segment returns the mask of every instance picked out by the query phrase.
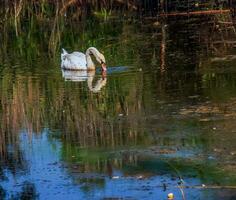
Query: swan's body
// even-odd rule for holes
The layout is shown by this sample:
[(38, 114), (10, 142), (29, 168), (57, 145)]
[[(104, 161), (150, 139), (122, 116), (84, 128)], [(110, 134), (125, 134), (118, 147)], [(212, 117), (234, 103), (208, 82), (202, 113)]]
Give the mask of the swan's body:
[(107, 80), (106, 76), (102, 76), (102, 78), (98, 79), (94, 86), (93, 85), (93, 80), (95, 76), (95, 71), (88, 71), (82, 70), (78, 71), (66, 70), (62, 70), (62, 75), (66, 81), (71, 81), (78, 82), (87, 81), (87, 83), (88, 87), (91, 92), (96, 93), (100, 91), (106, 84)]
[(62, 69), (71, 70), (84, 70), (94, 71), (95, 69), (95, 65), (92, 60), (91, 55), (93, 55), (96, 59), (102, 66), (102, 70), (105, 71), (106, 71), (105, 59), (104, 55), (99, 52), (95, 47), (91, 47), (87, 49), (85, 54), (77, 51), (69, 54), (66, 50), (62, 49), (63, 51), (61, 55), (61, 67)]

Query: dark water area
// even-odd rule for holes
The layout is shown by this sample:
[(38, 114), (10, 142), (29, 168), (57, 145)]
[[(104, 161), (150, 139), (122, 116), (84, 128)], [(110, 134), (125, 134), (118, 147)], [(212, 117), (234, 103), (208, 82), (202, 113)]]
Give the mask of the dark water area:
[[(235, 68), (236, 52), (236, 33), (233, 23), (221, 23), (230, 20), (231, 16), (214, 16), (206, 17), (193, 17), (169, 18), (157, 23), (151, 19), (133, 19), (126, 21), (114, 19), (106, 21), (94, 20), (78, 23), (58, 21), (57, 25), (42, 23), (26, 22), (22, 26), (22, 34), (16, 37), (13, 27), (6, 26), (2, 28), (0, 51), (0, 117), (1, 121), (0, 138), (0, 199), (163, 199), (167, 199), (168, 193), (173, 193), (176, 199), (231, 200), (236, 198), (236, 148), (236, 72)], [(71, 52), (77, 50), (84, 52), (91, 46), (95, 46), (104, 53), (108, 67), (107, 75), (103, 77), (99, 69), (93, 72), (62, 71), (60, 67), (60, 51), (62, 47)], [(54, 27), (52, 33), (50, 27)]]

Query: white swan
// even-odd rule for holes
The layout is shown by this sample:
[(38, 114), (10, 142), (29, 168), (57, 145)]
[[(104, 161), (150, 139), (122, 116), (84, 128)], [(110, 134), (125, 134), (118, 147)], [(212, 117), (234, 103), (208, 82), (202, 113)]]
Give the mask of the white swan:
[(98, 51), (95, 47), (91, 47), (87, 49), (85, 54), (80, 52), (75, 51), (75, 52), (69, 54), (65, 49), (62, 49), (63, 52), (61, 54), (61, 67), (62, 69), (71, 70), (85, 70), (94, 71), (95, 69), (95, 65), (92, 60), (91, 55), (93, 55), (96, 59), (102, 66), (102, 71), (106, 71), (106, 69), (105, 58), (103, 54)]
[(98, 79), (97, 82), (96, 82), (93, 87), (93, 80), (95, 76), (95, 71), (87, 71), (83, 70), (79, 71), (66, 70), (62, 70), (62, 75), (66, 81), (70, 81), (79, 82), (87, 81), (87, 84), (90, 91), (94, 93), (97, 93), (106, 85), (107, 81), (106, 74), (103, 73), (102, 76), (102, 78)]

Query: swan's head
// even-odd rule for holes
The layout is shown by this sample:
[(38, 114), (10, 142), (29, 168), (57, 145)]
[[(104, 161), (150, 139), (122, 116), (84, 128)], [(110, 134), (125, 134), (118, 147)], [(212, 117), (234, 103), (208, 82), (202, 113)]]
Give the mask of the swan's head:
[(96, 59), (98, 63), (100, 63), (102, 67), (102, 71), (106, 71), (106, 63), (104, 55), (98, 51), (95, 47), (92, 47), (88, 48), (86, 52), (86, 56), (90, 55), (89, 56), (93, 55)]
[(106, 63), (104, 55), (100, 53), (98, 57), (97, 56), (97, 61), (101, 64), (102, 70), (102, 71), (106, 71)]

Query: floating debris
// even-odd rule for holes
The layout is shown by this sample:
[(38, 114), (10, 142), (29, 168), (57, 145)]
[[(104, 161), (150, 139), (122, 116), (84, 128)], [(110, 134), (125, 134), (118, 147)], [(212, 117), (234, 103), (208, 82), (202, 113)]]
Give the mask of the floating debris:
[(117, 176), (113, 176), (112, 179), (119, 179), (121, 177)]
[(141, 179), (145, 178), (141, 175), (137, 176), (137, 179)]
[(153, 23), (153, 26), (157, 27), (161, 25), (159, 21), (157, 21)]
[(168, 196), (168, 200), (173, 200), (174, 198), (174, 194), (173, 193), (169, 193)]

